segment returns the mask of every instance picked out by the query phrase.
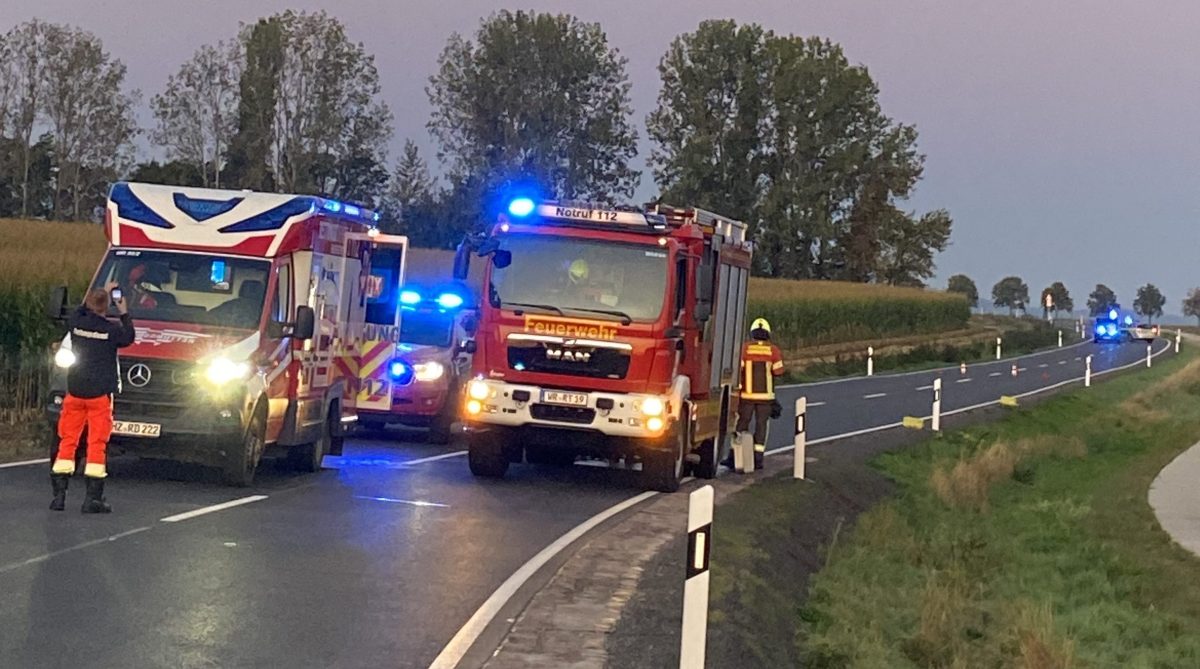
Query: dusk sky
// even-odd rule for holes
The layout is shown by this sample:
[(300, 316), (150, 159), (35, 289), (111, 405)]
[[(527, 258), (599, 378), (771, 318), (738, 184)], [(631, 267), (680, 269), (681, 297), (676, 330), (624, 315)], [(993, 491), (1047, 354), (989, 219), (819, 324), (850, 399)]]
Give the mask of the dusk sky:
[[(1081, 0), (983, 2), (978, 0), (742, 0), (734, 3), (711, 0), (566, 0), (533, 4), (532, 9), (570, 13), (602, 24), (613, 44), (627, 57), (639, 127), (658, 92), (657, 62), (672, 38), (711, 17), (759, 23), (776, 32), (826, 36), (843, 45), (851, 61), (865, 64), (879, 84), (885, 113), (918, 128), (928, 167), (910, 208), (948, 208), (955, 221), (951, 248), (938, 258), (937, 286), (959, 271), (975, 279), (985, 299), (999, 277), (1016, 273), (1028, 282), (1033, 297), (1053, 280), (1064, 280), (1080, 308), (1096, 282), (1111, 285), (1123, 306), (1131, 306), (1137, 285), (1155, 282), (1167, 297), (1166, 312), (1178, 313), (1186, 289), (1200, 284), (1197, 192), (1200, 175), (1200, 5), (1182, 0), (1150, 2)], [(531, 8), (479, 0), (408, 2), (401, 0), (345, 0), (320, 2), (132, 0), (0, 0), (0, 30), (33, 17), (74, 24), (94, 32), (129, 69), (128, 81), (147, 101), (199, 46), (235, 35), (239, 24), (287, 8), (329, 10), (376, 56), (386, 99), (396, 117), (392, 157), (406, 138), (416, 139), (432, 162), (432, 146), (425, 127), (430, 111), (423, 88), (450, 33), (473, 34), (481, 18), (500, 8)], [(656, 190), (647, 170), (638, 197), (650, 197)], [(143, 128), (153, 123), (147, 108), (140, 111)]]

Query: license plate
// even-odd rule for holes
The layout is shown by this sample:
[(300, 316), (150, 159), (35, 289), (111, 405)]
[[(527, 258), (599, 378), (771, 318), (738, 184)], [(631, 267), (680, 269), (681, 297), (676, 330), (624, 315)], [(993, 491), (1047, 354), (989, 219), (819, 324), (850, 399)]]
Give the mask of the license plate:
[(544, 390), (542, 393), (542, 402), (544, 403), (574, 406), (587, 406), (589, 396), (585, 393), (577, 393), (558, 391)]
[(160, 437), (161, 425), (157, 424), (125, 421), (114, 421), (113, 426), (113, 433), (117, 435), (150, 438)]

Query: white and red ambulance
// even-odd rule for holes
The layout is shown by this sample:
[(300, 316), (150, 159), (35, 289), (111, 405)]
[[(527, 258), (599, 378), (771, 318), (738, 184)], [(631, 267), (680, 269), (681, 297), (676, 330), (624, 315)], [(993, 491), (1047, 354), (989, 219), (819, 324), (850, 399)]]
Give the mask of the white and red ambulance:
[[(115, 397), (112, 451), (219, 466), (230, 485), (249, 485), (263, 455), (276, 450), (300, 470), (317, 471), (325, 454), (339, 454), (345, 430), (356, 418), (356, 402), (364, 388), (359, 376), (366, 305), (376, 295), (402, 284), (406, 238), (379, 234), (374, 211), (320, 197), (117, 182), (109, 193), (105, 225), (110, 246), (91, 284), (96, 288), (114, 282), (121, 288), (138, 331), (135, 343), (120, 353), (121, 392)], [(52, 384), (47, 417), (55, 424), (65, 391), (65, 374), (59, 373)], [(396, 266), (386, 273), (397, 285), (385, 287), (370, 269), (375, 258)], [(73, 361), (69, 334), (55, 356), (56, 368), (63, 369)], [(51, 299), (52, 312), (66, 309), (66, 289), (58, 289)]]

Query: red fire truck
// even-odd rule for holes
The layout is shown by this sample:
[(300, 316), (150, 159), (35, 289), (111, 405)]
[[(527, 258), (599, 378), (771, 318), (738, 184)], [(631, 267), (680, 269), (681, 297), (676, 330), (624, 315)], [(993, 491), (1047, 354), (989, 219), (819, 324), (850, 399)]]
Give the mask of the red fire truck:
[[(373, 380), (359, 378), (366, 302), (388, 288), (371, 270), (373, 256), (393, 265), (392, 281), (402, 282), (406, 239), (378, 234), (376, 213), (326, 198), (127, 183), (112, 186), (106, 209), (106, 233), (110, 244), (92, 283), (95, 288), (115, 281), (123, 292), (137, 330), (136, 342), (120, 354), (121, 392), (115, 397), (112, 451), (217, 465), (230, 485), (250, 485), (261, 457), (272, 450), (285, 453), (295, 468), (317, 471), (325, 454), (339, 454), (346, 426), (354, 420), (359, 389)], [(55, 425), (65, 392), (65, 369), (74, 363), (69, 333), (57, 349), (48, 413), (51, 426)], [(51, 297), (50, 314), (61, 318), (68, 304), (64, 287)], [(389, 324), (399, 326), (398, 311)]]
[(567, 464), (579, 456), (640, 463), (649, 488), (672, 492), (690, 467), (699, 477), (712, 478), (728, 449), (736, 412), (738, 371), (752, 250), (743, 223), (699, 209), (655, 205), (640, 209), (537, 201), (522, 196), (512, 200), (489, 233), (460, 246), (455, 265), (456, 276), (465, 276), (471, 253), (488, 258), (471, 381), (467, 384), (462, 413), (471, 469), (476, 476), (502, 477), (511, 462)]

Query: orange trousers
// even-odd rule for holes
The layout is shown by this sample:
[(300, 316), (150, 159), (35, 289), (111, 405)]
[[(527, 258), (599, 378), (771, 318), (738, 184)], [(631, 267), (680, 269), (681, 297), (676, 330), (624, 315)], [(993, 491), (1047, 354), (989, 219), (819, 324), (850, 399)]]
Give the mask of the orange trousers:
[(51, 471), (56, 474), (74, 474), (76, 453), (85, 425), (87, 429), (87, 444), (85, 476), (93, 478), (106, 478), (106, 450), (113, 426), (113, 401), (111, 395), (85, 399), (68, 394), (64, 400), (58, 426), (59, 449)]

